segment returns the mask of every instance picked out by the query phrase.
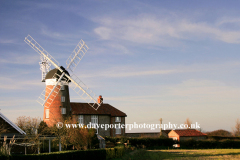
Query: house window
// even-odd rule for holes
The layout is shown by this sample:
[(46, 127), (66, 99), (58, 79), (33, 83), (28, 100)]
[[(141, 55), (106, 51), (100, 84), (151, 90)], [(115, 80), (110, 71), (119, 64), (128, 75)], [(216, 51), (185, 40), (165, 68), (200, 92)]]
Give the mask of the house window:
[(96, 134), (98, 134), (98, 129), (96, 125), (97, 123), (98, 125), (98, 115), (91, 115), (91, 119), (92, 127), (96, 129)]
[(115, 117), (115, 122), (121, 122), (121, 117)]
[(91, 123), (94, 124), (98, 124), (98, 116), (96, 115), (91, 115)]
[(79, 119), (77, 120), (79, 120), (79, 124), (84, 124), (83, 119), (83, 115), (79, 115)]
[(49, 109), (46, 109), (45, 112), (45, 118), (48, 119), (49, 117)]
[(60, 89), (63, 90), (65, 89), (63, 84)]
[(66, 108), (61, 108), (62, 112), (62, 114), (66, 114)]
[(116, 132), (114, 133), (118, 134), (121, 134), (121, 129), (120, 125), (116, 125)]
[(61, 98), (61, 102), (65, 102), (65, 96), (62, 96)]

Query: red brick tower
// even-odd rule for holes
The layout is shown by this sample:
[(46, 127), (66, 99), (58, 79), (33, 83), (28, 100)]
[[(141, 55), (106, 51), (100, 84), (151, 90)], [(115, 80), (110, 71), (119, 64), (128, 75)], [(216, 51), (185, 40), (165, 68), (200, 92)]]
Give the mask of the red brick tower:
[[(69, 90), (68, 83), (71, 82), (67, 80), (67, 77), (63, 77), (61, 81), (58, 84), (55, 89), (52, 93), (47, 101), (44, 106), (44, 110), (43, 121), (47, 123), (48, 126), (52, 126), (59, 122), (63, 122), (67, 117), (71, 115), (71, 111), (69, 94)], [(51, 91), (57, 83), (58, 79), (62, 73), (57, 69), (53, 69), (47, 73), (45, 78), (46, 88), (45, 99), (47, 98)], [(66, 74), (70, 75), (69, 74), (66, 70), (65, 73)], [(61, 69), (65, 70), (62, 66)]]

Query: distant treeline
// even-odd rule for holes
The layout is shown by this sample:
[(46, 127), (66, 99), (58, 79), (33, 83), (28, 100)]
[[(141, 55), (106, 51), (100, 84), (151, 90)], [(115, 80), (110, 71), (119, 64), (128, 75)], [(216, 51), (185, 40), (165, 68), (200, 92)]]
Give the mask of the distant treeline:
[(240, 138), (239, 140), (233, 139), (225, 139), (217, 140), (213, 139), (201, 140), (188, 139), (190, 140), (181, 141), (179, 142), (181, 150), (182, 148), (189, 149), (229, 149), (227, 148), (231, 149), (236, 148), (234, 149), (240, 148)]

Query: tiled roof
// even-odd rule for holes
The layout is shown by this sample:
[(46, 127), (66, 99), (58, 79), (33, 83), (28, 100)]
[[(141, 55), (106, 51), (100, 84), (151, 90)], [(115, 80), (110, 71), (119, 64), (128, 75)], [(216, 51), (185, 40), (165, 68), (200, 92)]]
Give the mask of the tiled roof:
[(102, 103), (102, 104), (98, 109), (98, 110), (93, 109), (88, 103), (70, 103), (72, 110), (72, 114), (86, 114), (93, 115), (91, 114), (100, 115), (106, 115), (126, 117), (127, 115), (123, 112), (108, 104), (104, 103)]
[(186, 137), (201, 136), (205, 136), (207, 135), (197, 130), (193, 129), (182, 129), (180, 130), (174, 130), (175, 134), (176, 133), (181, 137)]

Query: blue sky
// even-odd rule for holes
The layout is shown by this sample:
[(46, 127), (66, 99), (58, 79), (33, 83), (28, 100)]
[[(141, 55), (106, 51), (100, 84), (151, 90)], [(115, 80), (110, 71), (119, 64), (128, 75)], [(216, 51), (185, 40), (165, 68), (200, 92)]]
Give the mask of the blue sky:
[[(159, 118), (163, 118), (163, 123), (174, 123), (181, 124), (188, 118), (194, 122), (198, 122), (204, 131), (210, 131), (218, 129), (225, 129), (231, 131), (235, 125), (235, 121), (239, 118), (240, 72), (240, 14), (238, 1), (138, 1), (134, 0), (110, 1), (85, 0), (79, 1), (13, 1), (1, 0), (0, 5), (0, 64), (1, 69), (0, 88), (0, 106), (1, 112), (14, 122), (18, 116), (43, 117), (43, 107), (36, 102), (36, 100), (46, 85), (41, 82), (41, 73), (39, 67), (40, 56), (24, 42), (24, 38), (29, 34), (62, 65), (66, 67), (66, 61), (79, 41), (83, 39), (90, 48), (74, 72), (80, 79), (98, 95), (102, 95), (105, 103), (109, 103), (127, 114), (126, 123), (159, 123)], [(82, 102), (72, 89), (70, 90), (71, 102)]]

